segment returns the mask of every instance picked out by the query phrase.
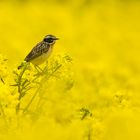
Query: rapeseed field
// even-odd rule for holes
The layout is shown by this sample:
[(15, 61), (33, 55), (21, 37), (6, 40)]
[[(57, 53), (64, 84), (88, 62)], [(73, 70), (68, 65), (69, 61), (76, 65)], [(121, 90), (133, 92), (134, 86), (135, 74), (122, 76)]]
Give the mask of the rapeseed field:
[[(33, 0), (4, 0), (0, 2), (0, 140), (33, 140), (43, 139), (52, 140), (139, 140), (140, 138), (140, 72), (140, 2), (137, 0), (98, 0), (45, 0)], [(40, 66), (41, 70), (35, 68), (33, 64), (28, 65), (24, 64), (23, 68), (19, 70), (17, 68), (23, 61), (25, 57), (35, 45), (43, 39), (48, 34), (53, 34), (60, 38), (56, 43), (52, 54), (46, 62)]]

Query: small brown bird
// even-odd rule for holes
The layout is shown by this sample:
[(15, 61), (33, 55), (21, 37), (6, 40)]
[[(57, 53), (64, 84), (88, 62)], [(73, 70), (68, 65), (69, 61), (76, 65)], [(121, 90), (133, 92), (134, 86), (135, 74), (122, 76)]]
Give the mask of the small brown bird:
[[(53, 46), (58, 38), (53, 35), (47, 35), (41, 42), (36, 45), (26, 57), (24, 60), (24, 61), (29, 62), (30, 62), (35, 65), (37, 66), (43, 63), (44, 62), (45, 62), (52, 52)], [(17, 68), (20, 69), (22, 66), (21, 65)]]

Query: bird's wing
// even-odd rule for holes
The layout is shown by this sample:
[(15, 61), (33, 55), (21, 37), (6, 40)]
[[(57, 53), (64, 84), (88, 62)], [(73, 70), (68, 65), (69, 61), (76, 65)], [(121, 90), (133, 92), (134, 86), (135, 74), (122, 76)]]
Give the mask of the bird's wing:
[(24, 60), (28, 62), (29, 62), (35, 58), (36, 58), (46, 52), (47, 52), (50, 46), (51, 45), (44, 43), (46, 42), (41, 42), (37, 44), (26, 57)]

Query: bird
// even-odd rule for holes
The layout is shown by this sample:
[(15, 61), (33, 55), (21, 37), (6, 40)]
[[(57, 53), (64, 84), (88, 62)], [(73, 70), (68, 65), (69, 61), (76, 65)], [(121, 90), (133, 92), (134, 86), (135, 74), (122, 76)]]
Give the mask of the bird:
[[(46, 35), (41, 42), (40, 42), (34, 47), (33, 48), (27, 56), (25, 57), (24, 62), (29, 62), (36, 66), (37, 66), (45, 62), (51, 54), (53, 49), (54, 43), (55, 45), (56, 40), (60, 39), (55, 36), (50, 34), (48, 35)], [(19, 67), (18, 65), (18, 69), (20, 69), (22, 67), (22, 63)]]

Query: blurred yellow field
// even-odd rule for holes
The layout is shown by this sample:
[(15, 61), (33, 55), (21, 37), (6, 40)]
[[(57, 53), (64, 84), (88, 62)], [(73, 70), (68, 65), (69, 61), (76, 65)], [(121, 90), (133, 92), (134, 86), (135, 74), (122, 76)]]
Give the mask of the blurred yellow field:
[[(66, 140), (139, 140), (140, 136), (139, 132), (140, 128), (140, 64), (140, 2), (135, 0), (134, 1), (128, 0), (106, 0), (97, 1), (87, 0), (55, 0), (53, 1), (13, 0), (0, 1), (0, 140), (15, 139), (31, 139)], [(23, 61), (25, 57), (36, 44), (41, 41), (48, 34), (53, 34), (60, 38), (56, 43), (52, 54), (45, 64), (41, 65), (43, 73), (35, 69), (32, 64), (26, 65), (20, 70), (16, 69)]]

